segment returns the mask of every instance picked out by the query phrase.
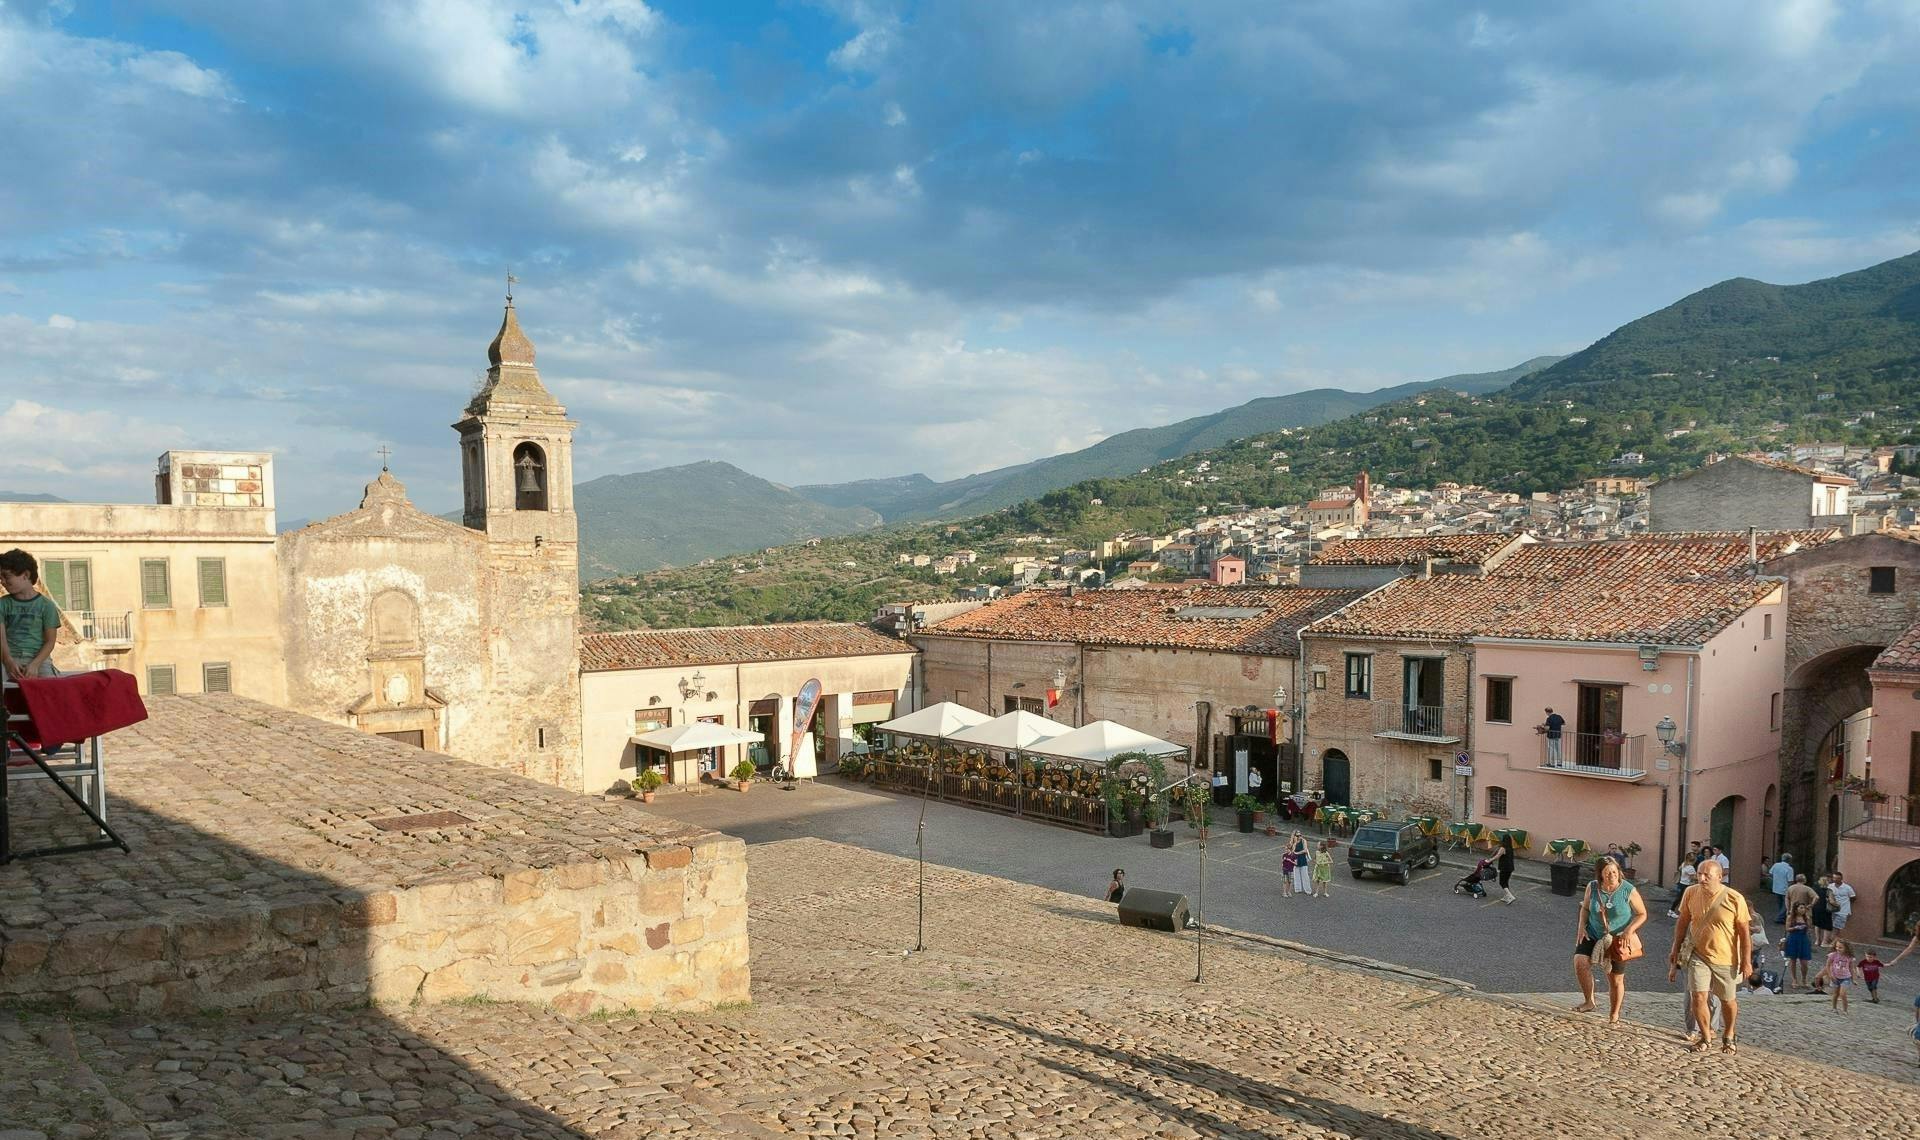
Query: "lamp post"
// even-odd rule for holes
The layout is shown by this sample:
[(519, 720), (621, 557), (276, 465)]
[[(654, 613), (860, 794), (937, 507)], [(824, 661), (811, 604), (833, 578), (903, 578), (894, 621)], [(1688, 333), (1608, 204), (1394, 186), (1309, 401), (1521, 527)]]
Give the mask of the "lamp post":
[[(1199, 830), (1199, 884), (1196, 914), (1192, 919), (1195, 931), (1196, 972), (1194, 982), (1201, 983), (1203, 976), (1204, 894), (1206, 876), (1207, 827), (1203, 824)], [(1201, 773), (1193, 773), (1155, 791), (1156, 796), (1184, 785), (1191, 787), (1198, 781), (1201, 786), (1207, 786), (1208, 777)], [(1211, 801), (1203, 800), (1200, 809), (1203, 813), (1210, 813)]]
[(1690, 805), (1690, 782), (1691, 766), (1686, 742), (1678, 739), (1678, 726), (1671, 716), (1663, 716), (1655, 727), (1655, 734), (1666, 753), (1680, 759), (1681, 765), (1679, 800), (1679, 824), (1678, 846), (1684, 850), (1687, 839)]

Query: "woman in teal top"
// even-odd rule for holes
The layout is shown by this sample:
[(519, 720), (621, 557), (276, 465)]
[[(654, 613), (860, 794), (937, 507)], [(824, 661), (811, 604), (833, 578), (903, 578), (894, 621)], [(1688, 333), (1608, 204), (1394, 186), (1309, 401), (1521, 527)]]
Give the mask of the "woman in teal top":
[(1623, 1005), (1625, 963), (1616, 956), (1616, 948), (1645, 923), (1648, 914), (1636, 888), (1625, 879), (1620, 865), (1608, 857), (1600, 861), (1596, 880), (1588, 886), (1577, 920), (1573, 967), (1584, 1001), (1574, 1009), (1583, 1012), (1595, 1009), (1593, 971), (1597, 963), (1607, 968), (1610, 1002), (1610, 1022), (1619, 1022)]

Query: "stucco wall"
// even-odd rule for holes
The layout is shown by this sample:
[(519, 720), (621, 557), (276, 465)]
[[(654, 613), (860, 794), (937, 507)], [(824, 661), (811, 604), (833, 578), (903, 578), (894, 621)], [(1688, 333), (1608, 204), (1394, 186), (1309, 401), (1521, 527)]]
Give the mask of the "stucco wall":
[(581, 766), (577, 547), (573, 541), (571, 513), (566, 514), (562, 538), (537, 544), (489, 539), (485, 569), (487, 609), (485, 635), (490, 683), (486, 701), (496, 721), (496, 733), (476, 759), (549, 783), (579, 791), (594, 790), (585, 782)]
[[(817, 760), (823, 772), (838, 759), (837, 748), (851, 736), (854, 710), (850, 699), (855, 693), (885, 691), (893, 693), (895, 716), (909, 710), (913, 655), (904, 653), (871, 656), (585, 672), (581, 677), (583, 759), (585, 787), (594, 793), (636, 776), (638, 760), (630, 738), (635, 732), (635, 710), (668, 710), (675, 726), (717, 715), (727, 727), (747, 729), (750, 704), (774, 694), (781, 698), (778, 716), (779, 755), (785, 757), (792, 725), (792, 701), (806, 680), (817, 678), (822, 682), (823, 714), (820, 729), (845, 730), (816, 740)], [(848, 698), (846, 724), (827, 716), (826, 707), (836, 695)], [(698, 671), (704, 680), (692, 698), (683, 697), (678, 684)], [(745, 756), (745, 745), (722, 749), (723, 767), (729, 768)]]
[(1192, 746), (1196, 732), (1195, 702), (1205, 700), (1213, 704), (1212, 731), (1217, 734), (1231, 729), (1224, 712), (1242, 706), (1271, 707), (1276, 687), (1298, 693), (1293, 658), (1195, 650), (1076, 645), (1071, 643), (988, 641), (983, 639), (918, 636), (911, 639), (922, 651), (925, 703), (951, 700), (997, 715), (1006, 711), (1006, 696), (1043, 697), (1058, 670), (1064, 671), (1068, 684), (1061, 704), (1047, 715), (1063, 723), (1081, 724), (1108, 719), (1162, 739)]
[[(102, 616), (130, 615), (131, 649), (77, 641), (73, 632), (63, 630), (54, 660), (62, 668), (114, 667), (131, 672), (146, 692), (148, 666), (174, 666), (177, 693), (200, 693), (205, 663), (228, 663), (233, 692), (275, 704), (285, 700), (285, 676), (281, 661), (281, 584), (276, 572), (272, 509), (121, 505), (0, 503), (0, 524), (8, 546), (19, 546), (40, 559), (86, 559), (91, 566), (93, 610)], [(141, 561), (165, 558), (169, 568), (171, 606), (151, 609), (142, 605)], [(198, 588), (198, 559), (224, 559), (227, 599), (224, 606), (200, 606)]]
[(1735, 460), (1727, 460), (1679, 477), (1658, 482), (1649, 490), (1650, 530), (1659, 531), (1741, 530), (1750, 527), (1780, 530), (1807, 528), (1813, 519), (1811, 477)]

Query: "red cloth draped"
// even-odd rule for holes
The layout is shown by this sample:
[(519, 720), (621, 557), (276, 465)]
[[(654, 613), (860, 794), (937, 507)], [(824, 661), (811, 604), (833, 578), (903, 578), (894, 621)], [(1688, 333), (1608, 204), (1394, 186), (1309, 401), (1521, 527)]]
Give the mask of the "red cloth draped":
[(52, 677), (19, 679), (18, 690), (7, 693), (9, 711), (26, 711), (32, 720), (32, 730), (20, 733), (48, 747), (77, 742), (143, 721), (148, 715), (132, 675), (120, 670), (106, 669)]

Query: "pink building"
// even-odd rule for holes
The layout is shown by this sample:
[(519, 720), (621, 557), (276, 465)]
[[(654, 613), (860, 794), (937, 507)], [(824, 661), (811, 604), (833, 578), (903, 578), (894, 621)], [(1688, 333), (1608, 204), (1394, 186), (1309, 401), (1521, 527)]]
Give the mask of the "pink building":
[(1227, 586), (1243, 584), (1246, 578), (1246, 561), (1238, 556), (1226, 555), (1215, 559), (1210, 572), (1210, 581), (1214, 586)]
[[(1759, 578), (1746, 604), (1720, 610), (1706, 592), (1673, 582), (1665, 612), (1644, 593), (1602, 615), (1572, 638), (1474, 638), (1474, 808), (1477, 821), (1529, 830), (1537, 853), (1554, 837), (1582, 838), (1598, 851), (1610, 843), (1641, 846), (1634, 863), (1637, 877), (1666, 884), (1690, 840), (1727, 849), (1736, 886), (1756, 886), (1774, 827), (1784, 665), (1784, 584)], [(1566, 722), (1558, 743), (1537, 732), (1551, 706)]]
[(1858, 892), (1849, 931), (1859, 937), (1906, 938), (1920, 919), (1920, 625), (1916, 625), (1880, 654), (1868, 669), (1873, 694), (1870, 749), (1852, 774), (1867, 786), (1841, 792), (1839, 811), (1839, 865)]

